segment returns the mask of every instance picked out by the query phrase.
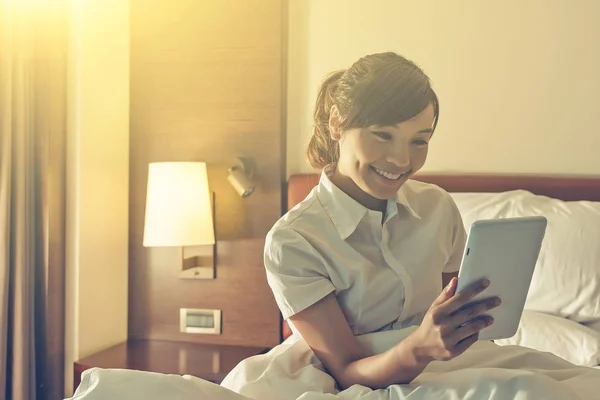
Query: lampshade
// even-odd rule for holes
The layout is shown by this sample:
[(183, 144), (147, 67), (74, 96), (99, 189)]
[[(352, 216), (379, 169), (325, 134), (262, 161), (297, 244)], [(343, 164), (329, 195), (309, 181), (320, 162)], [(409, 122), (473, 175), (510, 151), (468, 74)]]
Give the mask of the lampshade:
[(213, 219), (207, 173), (206, 164), (202, 162), (161, 162), (149, 164), (149, 168), (143, 245), (146, 247), (211, 245), (215, 243)]

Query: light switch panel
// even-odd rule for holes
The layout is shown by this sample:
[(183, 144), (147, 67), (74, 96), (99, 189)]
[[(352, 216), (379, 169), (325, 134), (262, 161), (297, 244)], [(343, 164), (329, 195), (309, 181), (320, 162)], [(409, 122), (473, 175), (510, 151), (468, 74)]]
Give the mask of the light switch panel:
[(221, 310), (199, 309), (182, 308), (180, 311), (180, 331), (186, 333), (209, 334), (221, 334)]

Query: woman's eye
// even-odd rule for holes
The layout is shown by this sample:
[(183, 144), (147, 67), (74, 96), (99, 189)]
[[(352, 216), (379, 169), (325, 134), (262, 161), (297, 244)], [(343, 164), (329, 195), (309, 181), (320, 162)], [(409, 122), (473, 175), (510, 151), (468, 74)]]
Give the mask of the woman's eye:
[(428, 142), (424, 140), (417, 140), (413, 142), (415, 145), (420, 146), (424, 146), (428, 144)]
[(380, 132), (374, 131), (373, 134), (381, 139), (386, 140), (391, 140), (391, 134), (386, 132)]

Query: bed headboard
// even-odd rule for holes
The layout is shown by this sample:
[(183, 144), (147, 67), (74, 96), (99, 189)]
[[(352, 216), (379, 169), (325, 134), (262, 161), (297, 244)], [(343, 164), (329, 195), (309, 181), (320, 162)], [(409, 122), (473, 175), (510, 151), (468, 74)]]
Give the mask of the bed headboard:
[[(438, 185), (449, 192), (500, 192), (512, 190), (523, 189), (539, 195), (543, 195), (567, 201), (579, 200), (600, 201), (600, 176), (575, 176), (553, 175), (523, 175), (469, 174), (425, 174), (416, 175), (413, 179)], [(315, 174), (296, 174), (289, 177), (288, 184), (288, 200), (287, 204), (289, 209), (304, 199), (312, 188), (318, 183), (319, 175)]]
[[(523, 189), (539, 195), (543, 195), (567, 201), (585, 200), (592, 201), (600, 201), (600, 176), (583, 176), (516, 174), (431, 174), (423, 173), (417, 175), (412, 179), (435, 184), (449, 192), (500, 192), (512, 190)], [(319, 174), (296, 174), (289, 177), (287, 192), (287, 206), (289, 210), (304, 199), (319, 181)], [(283, 339), (287, 337), (291, 332), (285, 321), (283, 321), (282, 330)]]

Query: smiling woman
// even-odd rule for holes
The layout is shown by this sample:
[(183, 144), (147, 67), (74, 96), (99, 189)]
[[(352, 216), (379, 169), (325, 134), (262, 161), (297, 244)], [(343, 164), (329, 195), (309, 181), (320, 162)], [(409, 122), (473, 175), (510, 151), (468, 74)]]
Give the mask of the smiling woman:
[[(273, 227), (267, 236), (264, 257), (268, 282), (283, 316), (293, 333), (286, 341), (263, 357), (254, 357), (239, 364), (220, 385), (257, 399), (263, 391), (274, 391), (275, 381), (292, 398), (306, 392), (344, 393), (348, 398), (381, 397), (405, 398), (423, 390), (425, 398), (442, 398), (426, 391), (431, 372), (448, 371), (447, 380), (435, 382), (437, 388), (459, 388), (459, 392), (448, 397), (457, 398), (574, 398), (557, 373), (561, 369), (573, 370), (574, 366), (536, 352), (509, 364), (505, 362), (509, 357), (505, 350), (485, 341), (478, 342), (479, 332), (495, 322), (487, 313), (501, 303), (500, 299), (492, 297), (480, 302), (471, 301), (490, 286), (490, 280), (482, 279), (457, 292), (457, 274), (462, 258), (467, 236), (460, 212), (451, 195), (439, 186), (408, 178), (425, 164), (429, 143), (437, 124), (439, 109), (437, 98), (426, 75), (414, 63), (394, 53), (381, 53), (362, 57), (346, 71), (339, 71), (325, 79), (316, 103), (314, 132), (308, 153), (313, 166), (321, 169), (319, 182), (305, 198), (287, 212)], [(472, 369), (489, 360), (498, 360), (498, 368), (535, 369), (538, 374), (511, 371), (483, 374)], [(377, 351), (366, 342), (367, 338), (384, 337), (390, 334), (389, 345)], [(492, 383), (492, 394), (479, 391), (485, 379)], [(474, 382), (457, 379), (462, 369)], [(388, 389), (384, 392), (371, 392), (364, 389)], [(582, 377), (590, 371), (579, 370)]]
[(413, 118), (393, 125), (381, 128), (377, 125), (370, 127), (360, 127), (342, 130), (339, 123), (339, 111), (333, 106), (330, 121), (331, 137), (340, 145), (340, 158), (337, 162), (337, 168), (331, 178), (334, 183), (364, 206), (384, 211), (385, 200), (394, 196), (410, 176), (422, 168), (427, 158), (428, 144), (433, 131), (431, 127), (435, 120), (433, 105), (428, 105), (423, 111)]
[(385, 202), (380, 200), (392, 197), (407, 179), (424, 165), (427, 156), (428, 144), (437, 124), (439, 113), (439, 103), (427, 76), (411, 61), (395, 53), (390, 52), (364, 56), (346, 70), (336, 71), (325, 78), (318, 95), (314, 115), (314, 130), (308, 149), (308, 157), (313, 167), (320, 169), (331, 163), (337, 163), (337, 168), (331, 178), (333, 183), (366, 207), (383, 210)]
[[(429, 142), (437, 124), (439, 109), (437, 97), (423, 71), (409, 60), (396, 53), (369, 54), (355, 62), (348, 70), (336, 72), (326, 78), (320, 90), (315, 108), (315, 128), (308, 152), (311, 163), (322, 170), (319, 184), (305, 199), (280, 219), (268, 233), (265, 248), (265, 263), (268, 281), (284, 318), (288, 321), (296, 339), (301, 337), (342, 389), (358, 384), (375, 389), (399, 383), (410, 383), (431, 361), (450, 359), (462, 353), (476, 341), (478, 331), (492, 323), (480, 315), (488, 310), (465, 305), (469, 298), (484, 287), (470, 288), (462, 296), (453, 297), (457, 279), (447, 279), (456, 274), (464, 247), (466, 235), (459, 213), (448, 193), (438, 187), (407, 180), (426, 162)], [(358, 335), (413, 326), (420, 325), (408, 338), (384, 353), (373, 356), (356, 340)], [(449, 283), (443, 292), (441, 285), (444, 277)], [(230, 383), (236, 380), (234, 371)]]

